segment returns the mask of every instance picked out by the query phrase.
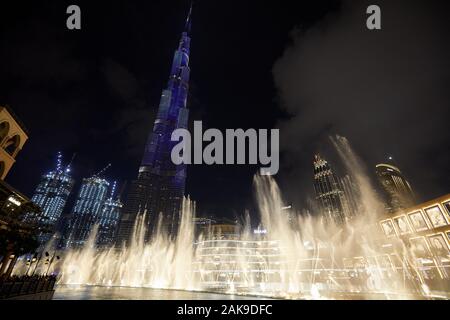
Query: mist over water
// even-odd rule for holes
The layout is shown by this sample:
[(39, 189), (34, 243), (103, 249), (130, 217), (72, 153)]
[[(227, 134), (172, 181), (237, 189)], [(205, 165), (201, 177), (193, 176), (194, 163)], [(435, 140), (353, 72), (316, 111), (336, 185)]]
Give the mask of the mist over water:
[[(208, 232), (196, 238), (194, 230), (195, 204), (188, 199), (184, 199), (178, 235), (174, 238), (167, 237), (159, 228), (152, 240), (148, 243), (144, 242), (145, 228), (145, 212), (138, 216), (130, 245), (121, 249), (98, 250), (94, 248), (96, 232), (92, 233), (85, 247), (78, 250), (69, 250), (59, 264), (55, 264), (54, 269), (61, 272), (60, 284), (137, 287), (209, 291), (300, 299), (330, 299), (353, 295), (357, 298), (407, 298), (414, 294), (427, 295), (428, 291), (417, 272), (414, 254), (403, 245), (400, 240), (392, 240), (389, 244), (401, 259), (401, 271), (395, 268), (393, 263), (380, 257), (387, 257), (383, 249), (383, 237), (376, 223), (383, 212), (383, 206), (378, 199), (360, 161), (345, 138), (337, 136), (330, 139), (359, 189), (358, 214), (343, 226), (324, 221), (319, 211), (310, 215), (290, 214), (285, 210), (281, 192), (275, 180), (269, 176), (254, 176), (254, 186), (260, 215), (261, 229), (268, 230), (266, 235), (254, 235), (248, 215), (238, 236), (227, 238)], [(359, 266), (347, 265), (346, 260), (366, 257)]]

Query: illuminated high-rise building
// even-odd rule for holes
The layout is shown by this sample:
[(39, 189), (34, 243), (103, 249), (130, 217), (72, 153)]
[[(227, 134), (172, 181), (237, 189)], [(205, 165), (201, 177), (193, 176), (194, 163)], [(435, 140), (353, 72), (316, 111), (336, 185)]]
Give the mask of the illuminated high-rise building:
[(98, 246), (103, 247), (107, 247), (113, 244), (114, 242), (121, 211), (123, 205), (119, 197), (115, 197), (114, 192), (115, 194), (116, 184), (114, 181), (110, 196), (106, 199), (97, 220), (99, 226), (97, 240), (96, 242)]
[(69, 163), (66, 167), (62, 165), (62, 157), (61, 153), (58, 153), (57, 158), (57, 164), (55, 170), (49, 172), (43, 175), (40, 181), (31, 200), (42, 209), (42, 224), (55, 225), (62, 214), (69, 196), (74, 185), (74, 181), (71, 176), (71, 167)]
[(96, 224), (98, 224), (98, 219), (101, 214), (109, 192), (110, 183), (104, 179), (100, 178), (97, 176), (92, 176), (94, 177), (84, 179), (78, 195), (70, 217), (65, 227), (65, 235), (64, 237), (65, 247), (76, 247), (83, 246), (88, 239)]
[(159, 216), (162, 216), (162, 225), (169, 234), (174, 234), (178, 223), (182, 200), (185, 192), (186, 165), (175, 165), (171, 160), (171, 151), (177, 142), (170, 141), (173, 131), (179, 128), (188, 128), (188, 117), (187, 100), (189, 87), (190, 71), (189, 63), (190, 57), (190, 34), (192, 5), (179, 43), (174, 55), (167, 88), (163, 90), (156, 118), (153, 129), (149, 136), (139, 170), (138, 178), (131, 183), (123, 213), (119, 226), (117, 243), (119, 246), (130, 239), (137, 215), (146, 213), (146, 223), (148, 227), (147, 239), (154, 229)]
[(388, 211), (393, 212), (415, 205), (415, 196), (412, 189), (410, 184), (407, 180), (402, 173), (399, 168), (391, 164), (377, 164), (376, 167), (376, 174), (379, 181), (385, 192), (387, 203), (387, 207)]
[(336, 176), (328, 162), (319, 155), (315, 155), (314, 162), (314, 187), (316, 195), (316, 199), (318, 202), (326, 221), (333, 221), (338, 224), (342, 224), (346, 221), (345, 212), (345, 199), (343, 189), (338, 178)]

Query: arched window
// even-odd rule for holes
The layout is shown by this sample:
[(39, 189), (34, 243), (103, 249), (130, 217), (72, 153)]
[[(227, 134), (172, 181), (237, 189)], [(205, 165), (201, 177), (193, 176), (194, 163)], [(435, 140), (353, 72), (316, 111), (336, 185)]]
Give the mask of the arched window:
[(0, 142), (2, 142), (5, 138), (8, 135), (10, 126), (8, 122), (6, 121), (4, 121), (0, 123)]
[(5, 151), (12, 156), (16, 150), (17, 150), (20, 145), (20, 136), (18, 135), (16, 135), (8, 139), (4, 146)]

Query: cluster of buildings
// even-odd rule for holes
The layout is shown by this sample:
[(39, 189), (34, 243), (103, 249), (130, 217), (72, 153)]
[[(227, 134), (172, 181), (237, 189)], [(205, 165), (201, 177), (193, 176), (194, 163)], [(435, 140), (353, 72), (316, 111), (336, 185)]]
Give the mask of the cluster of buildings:
[(31, 200), (42, 209), (42, 214), (37, 216), (30, 213), (26, 219), (29, 221), (38, 219), (37, 223), (46, 227), (45, 232), (39, 233), (39, 243), (44, 244), (55, 236), (56, 245), (63, 248), (83, 246), (97, 225), (97, 236), (96, 243), (99, 247), (113, 244), (116, 230), (120, 215), (120, 211), (123, 205), (119, 196), (115, 196), (116, 183), (111, 183), (100, 176), (109, 166), (93, 176), (83, 179), (70, 214), (63, 214), (67, 206), (69, 197), (74, 189), (75, 181), (71, 175), (71, 163), (65, 166), (62, 165), (62, 155), (58, 152), (56, 168), (42, 176), (40, 181)]
[[(170, 154), (175, 144), (171, 139), (172, 132), (177, 129), (187, 129), (189, 112), (187, 107), (190, 73), (189, 61), (190, 53), (191, 7), (179, 43), (174, 55), (167, 86), (162, 92), (158, 111), (153, 128), (147, 141), (137, 177), (130, 183), (124, 205), (119, 196), (115, 195), (116, 187), (103, 177), (104, 170), (82, 181), (71, 210), (67, 211), (70, 204), (70, 195), (74, 192), (75, 181), (72, 176), (71, 162), (64, 166), (62, 162), (62, 154), (58, 154), (55, 169), (43, 175), (29, 203), (35, 205), (40, 210), (38, 214), (31, 211), (24, 215), (26, 221), (40, 226), (39, 242), (43, 245), (53, 239), (59, 248), (74, 248), (84, 246), (94, 231), (96, 235), (96, 245), (100, 247), (121, 246), (131, 239), (137, 218), (144, 219), (146, 227), (146, 240), (150, 239), (158, 224), (171, 236), (177, 233), (180, 211), (185, 192), (186, 172), (186, 165), (176, 165), (172, 162)], [(235, 224), (211, 219), (197, 218), (194, 222), (199, 231), (207, 229), (215, 233), (236, 233)], [(25, 141), (15, 136), (7, 141), (10, 158), (14, 159)], [(0, 163), (0, 174), (4, 176), (11, 165), (8, 161)], [(4, 123), (0, 123), (0, 138), (4, 128)]]
[[(338, 224), (342, 224), (358, 215), (358, 205), (360, 197), (360, 191), (351, 175), (347, 175), (340, 177), (332, 167), (329, 162), (319, 155), (315, 155), (314, 160), (314, 186), (317, 202), (319, 209), (326, 221), (333, 221)], [(384, 200), (385, 212), (394, 213), (417, 204), (415, 195), (410, 184), (398, 167), (392, 164), (378, 164), (375, 171), (381, 192), (380, 196)]]
[[(389, 275), (405, 272), (418, 279), (432, 290), (447, 291), (450, 285), (450, 194), (419, 204), (410, 184), (398, 167), (391, 163), (382, 163), (375, 166), (375, 172), (382, 198), (385, 205), (385, 215), (381, 217), (373, 231), (373, 235), (379, 235), (378, 241), (380, 250), (377, 255), (365, 257), (361, 256), (344, 258), (345, 268), (363, 274), (370, 268), (379, 268), (383, 270), (382, 279), (389, 279)], [(327, 161), (316, 155), (314, 163), (314, 171), (316, 199), (326, 220), (331, 220), (339, 224), (344, 223), (358, 214), (357, 202), (358, 190), (350, 177), (339, 178)], [(398, 250), (399, 242), (408, 250)]]
[[(71, 162), (63, 166), (62, 155), (58, 154), (55, 169), (43, 175), (29, 203), (37, 205), (41, 213), (35, 215), (32, 209), (26, 218), (42, 226), (43, 231), (39, 236), (39, 241), (46, 244), (54, 233), (59, 234), (58, 243), (62, 248), (83, 246), (94, 229), (97, 233), (97, 245), (101, 247), (115, 244), (120, 246), (129, 241), (132, 235), (135, 223), (138, 217), (144, 218), (147, 229), (146, 239), (150, 238), (158, 221), (168, 234), (176, 233), (183, 198), (185, 193), (186, 165), (175, 165), (171, 160), (170, 153), (176, 142), (171, 141), (172, 132), (177, 129), (187, 129), (189, 112), (187, 105), (190, 75), (190, 49), (191, 9), (190, 11), (178, 47), (175, 51), (167, 85), (162, 92), (158, 111), (152, 131), (149, 136), (137, 176), (131, 183), (124, 204), (116, 192), (116, 183), (111, 183), (102, 176), (108, 167), (93, 176), (83, 179), (71, 210), (67, 212), (69, 197), (73, 192), (75, 182), (72, 177)], [(326, 221), (333, 221), (338, 224), (342, 224), (358, 215), (359, 191), (351, 175), (339, 176), (328, 161), (320, 155), (315, 155), (313, 163), (314, 167), (314, 187), (317, 203)], [(386, 198), (386, 211), (393, 213), (416, 204), (416, 200), (410, 184), (397, 167), (392, 164), (378, 164), (376, 168), (376, 174)], [(0, 121), (0, 140), (1, 146), (0, 177), (4, 179), (28, 137), (17, 121), (10, 121)], [(231, 223), (219, 223), (206, 219), (199, 219), (194, 222), (200, 229), (220, 225), (222, 229), (231, 228), (229, 233), (235, 233)], [(0, 111), (0, 116), (7, 115), (14, 119), (3, 107)], [(12, 200), (5, 204), (13, 208), (14, 201)]]
[[(49, 241), (53, 235), (60, 234), (55, 240), (60, 248), (79, 247), (86, 243), (93, 231), (97, 234), (96, 245), (100, 247), (114, 245), (121, 246), (130, 240), (137, 218), (143, 218), (147, 227), (146, 239), (150, 238), (158, 221), (168, 234), (175, 234), (177, 230), (181, 206), (185, 192), (186, 165), (175, 165), (171, 160), (170, 153), (176, 142), (171, 141), (172, 132), (177, 129), (187, 129), (189, 112), (187, 105), (190, 73), (189, 60), (190, 51), (191, 7), (178, 47), (175, 52), (167, 86), (162, 93), (157, 116), (146, 146), (137, 177), (130, 184), (125, 205), (121, 201), (120, 197), (115, 195), (116, 186), (102, 177), (103, 169), (99, 174), (83, 179), (70, 214), (64, 214), (68, 204), (69, 196), (73, 190), (75, 182), (71, 175), (71, 163), (65, 166), (62, 165), (62, 157), (59, 153), (55, 169), (43, 175), (31, 200), (42, 209), (42, 215), (29, 214), (26, 219), (42, 226), (44, 231), (39, 235), (39, 241), (43, 244)], [(17, 152), (12, 150), (14, 157)]]

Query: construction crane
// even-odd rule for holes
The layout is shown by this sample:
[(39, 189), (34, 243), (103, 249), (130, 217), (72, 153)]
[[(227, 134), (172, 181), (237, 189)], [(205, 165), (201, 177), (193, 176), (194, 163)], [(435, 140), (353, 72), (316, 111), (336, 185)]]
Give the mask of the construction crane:
[(74, 153), (70, 161), (66, 167), (66, 170), (64, 171), (69, 172), (71, 171), (71, 167), (74, 160), (76, 156), (76, 153)]
[(93, 178), (97, 178), (111, 167), (111, 163), (110, 162), (107, 166), (102, 169), (97, 173), (92, 176)]

